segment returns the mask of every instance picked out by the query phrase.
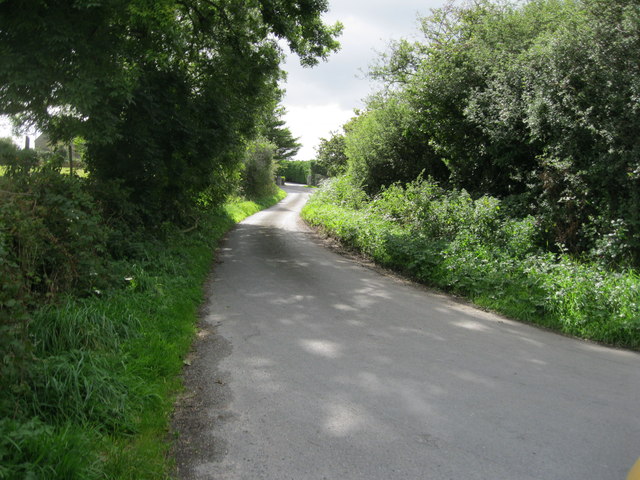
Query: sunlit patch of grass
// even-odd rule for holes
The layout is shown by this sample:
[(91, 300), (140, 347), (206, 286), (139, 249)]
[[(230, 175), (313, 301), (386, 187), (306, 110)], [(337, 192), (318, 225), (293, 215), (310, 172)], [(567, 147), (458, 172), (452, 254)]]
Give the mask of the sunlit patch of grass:
[[(73, 170), (73, 174), (80, 177), (84, 178), (88, 177), (88, 172), (85, 170), (81, 168), (74, 168)], [(69, 175), (71, 170), (70, 171), (70, 167), (62, 167), (59, 171), (63, 174)], [(7, 167), (3, 165), (0, 165), (0, 176), (2, 176), (6, 173), (7, 169)]]
[[(74, 168), (73, 170), (73, 174), (80, 177), (84, 178), (88, 177), (88, 172), (85, 170), (81, 168)], [(69, 175), (71, 171), (70, 167), (62, 167), (61, 169), (61, 173), (64, 174)]]
[(268, 197), (263, 199), (259, 199), (251, 201), (239, 199), (235, 202), (226, 204), (224, 208), (225, 213), (236, 223), (249, 216), (269, 206), (274, 204), (274, 199), (276, 203), (286, 197), (286, 192), (280, 189), (279, 189), (273, 197)]

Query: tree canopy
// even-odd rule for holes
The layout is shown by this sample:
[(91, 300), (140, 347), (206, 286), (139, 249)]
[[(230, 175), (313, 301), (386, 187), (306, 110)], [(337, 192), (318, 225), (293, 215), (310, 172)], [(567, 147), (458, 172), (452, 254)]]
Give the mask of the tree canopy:
[(294, 137), (283, 118), (285, 111), (284, 107), (276, 105), (267, 111), (265, 116), (259, 124), (258, 127), (259, 134), (261, 135), (275, 146), (274, 161), (292, 160), (302, 146), (298, 141), (300, 139)]
[(245, 143), (256, 134), (257, 123), (268, 114), (279, 94), (277, 83), (282, 74), (279, 66), (283, 56), (280, 44), (285, 42), (305, 66), (312, 66), (338, 48), (337, 38), (342, 25), (325, 26), (320, 15), (328, 9), (326, 0), (79, 0), (75, 2), (35, 0), (3, 0), (0, 9), (0, 114), (12, 115), (47, 132), (53, 140), (82, 136), (86, 141), (88, 166), (95, 182), (116, 182), (150, 213), (151, 222), (166, 215), (179, 217), (190, 198), (214, 185), (219, 193), (240, 161)]
[(346, 146), (344, 134), (337, 132), (332, 132), (330, 138), (321, 138), (316, 153), (316, 165), (325, 175), (334, 176), (344, 172), (347, 165), (347, 157), (345, 151)]
[(345, 138), (350, 173), (372, 194), (397, 181), (407, 182), (421, 171), (454, 188), (463, 188), (476, 197), (487, 194), (508, 200), (514, 214), (535, 214), (548, 245), (560, 244), (572, 251), (634, 262), (640, 261), (640, 138), (635, 133), (638, 129), (640, 70), (634, 59), (640, 56), (640, 2), (633, 0), (533, 0), (526, 2), (493, 2), (484, 0), (462, 5), (450, 4), (419, 20), (424, 39), (416, 42), (397, 41), (371, 70), (371, 75), (385, 84), (382, 92), (372, 98)]

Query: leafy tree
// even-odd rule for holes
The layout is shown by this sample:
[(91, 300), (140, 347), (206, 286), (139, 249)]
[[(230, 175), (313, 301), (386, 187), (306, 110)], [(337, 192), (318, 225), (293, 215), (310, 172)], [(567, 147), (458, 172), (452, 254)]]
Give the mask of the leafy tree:
[(268, 109), (266, 117), (258, 127), (260, 134), (275, 146), (274, 159), (276, 162), (293, 159), (301, 147), (298, 138), (294, 138), (290, 130), (283, 119), (285, 112), (285, 108), (276, 104), (272, 108)]
[(307, 182), (307, 178), (311, 171), (311, 166), (309, 161), (287, 160), (278, 160), (277, 175), (285, 177), (286, 181), (304, 184)]
[[(639, 53), (640, 3), (585, 0), (580, 2), (548, 0), (544, 2), (533, 2), (521, 8), (505, 11), (475, 27), (475, 35), (483, 40), (474, 46), (476, 58), (484, 58), (486, 84), (469, 95), (465, 111), (466, 119), (482, 129), (489, 158), (483, 165), (494, 164), (531, 193), (528, 198), (543, 225), (549, 241), (562, 243), (572, 251), (592, 250), (595, 254), (619, 261), (638, 262), (640, 245), (636, 240), (639, 226), (638, 179), (638, 140), (635, 134), (638, 84), (637, 70), (627, 59)], [(491, 193), (504, 195), (512, 192), (498, 189), (493, 185)]]
[(640, 143), (636, 133), (639, 126), (637, 93), (640, 89), (640, 79), (637, 66), (630, 59), (640, 56), (640, 2), (585, 0), (573, 18), (554, 39), (544, 38), (531, 55), (531, 66), (522, 76), (530, 87), (526, 120), (530, 126), (532, 138), (544, 143), (543, 153), (540, 157), (542, 185), (541, 208), (547, 220), (548, 229), (560, 240), (575, 250), (593, 249), (593, 253), (616, 262), (638, 263), (640, 259)]
[(347, 161), (345, 135), (337, 132), (332, 132), (329, 139), (321, 138), (319, 146), (317, 148), (315, 162), (322, 171), (321, 173), (330, 176), (336, 176), (342, 174), (346, 169), (347, 165)]
[(450, 7), (437, 11), (433, 16), (422, 19), (421, 28), (428, 41), (427, 45), (415, 50), (422, 59), (407, 89), (412, 103), (420, 114), (424, 128), (430, 134), (434, 148), (445, 160), (449, 168), (453, 184), (479, 195), (486, 193), (499, 196), (516, 195), (526, 192), (531, 179), (528, 173), (535, 168), (535, 158), (540, 152), (541, 144), (527, 140), (527, 127), (520, 113), (526, 110), (517, 89), (522, 89), (517, 60), (524, 55), (539, 36), (552, 35), (567, 15), (568, 8), (562, 8), (565, 2), (550, 1), (532, 2), (522, 7), (486, 2), (479, 2), (470, 7)]
[(275, 189), (274, 176), (274, 158), (276, 147), (268, 141), (264, 139), (257, 139), (248, 144), (243, 160), (243, 185), (244, 193), (250, 197), (257, 198), (273, 194)]
[(423, 173), (438, 179), (446, 178), (448, 172), (445, 165), (430, 146), (429, 137), (423, 134), (420, 124), (416, 122), (417, 116), (404, 96), (397, 94), (375, 97), (369, 101), (367, 110), (350, 122), (346, 128), (347, 132), (345, 139), (345, 152), (348, 158), (348, 171), (355, 181), (364, 186), (368, 193), (374, 194), (380, 191), (382, 187), (398, 182), (410, 182)]
[(338, 48), (340, 25), (326, 26), (320, 16), (328, 9), (326, 0), (287, 1), (279, 0), (158, 0), (108, 0), (64, 2), (4, 0), (0, 5), (0, 113), (20, 116), (20, 121), (37, 125), (55, 140), (84, 137), (87, 147), (87, 163), (95, 182), (106, 184), (118, 182), (143, 211), (147, 222), (153, 223), (163, 218), (178, 219), (185, 215), (191, 197), (214, 184), (224, 190), (226, 175), (237, 167), (245, 141), (255, 136), (258, 120), (276, 99), (282, 53), (277, 40), (284, 41), (310, 67)]
[(523, 115), (525, 111), (520, 61), (540, 37), (553, 35), (574, 10), (572, 2), (548, 0), (531, 2), (522, 6), (482, 1), (460, 7), (451, 3), (419, 21), (425, 41), (412, 43), (401, 41), (392, 44), (391, 49), (371, 71), (373, 77), (384, 81), (387, 89), (402, 92), (415, 115), (421, 130), (429, 139), (429, 145), (447, 164), (452, 184), (466, 189), (478, 196), (487, 193), (501, 197), (526, 194), (532, 181), (531, 173), (536, 167), (536, 157), (542, 152), (542, 143), (529, 138)]
[(536, 0), (513, 3), (482, 0), (464, 5), (447, 4), (421, 20), (423, 42), (398, 41), (371, 71), (371, 75), (385, 84), (379, 100), (374, 100), (345, 137), (351, 173), (372, 192), (395, 181), (406, 181), (427, 158), (439, 157), (446, 166), (449, 185), (469, 191), (475, 198), (488, 194), (503, 198), (511, 212), (518, 215), (535, 214), (549, 246), (559, 242), (573, 252), (589, 251), (602, 260), (635, 264), (640, 260), (640, 173), (637, 117), (639, 82), (637, 65), (629, 59), (640, 56), (640, 2), (633, 0)]

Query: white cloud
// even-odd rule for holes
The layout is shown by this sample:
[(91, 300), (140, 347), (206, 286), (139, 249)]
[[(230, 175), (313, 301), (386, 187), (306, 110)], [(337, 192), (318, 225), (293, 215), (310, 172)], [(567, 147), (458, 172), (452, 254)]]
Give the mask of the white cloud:
[(353, 111), (342, 107), (336, 103), (330, 103), (326, 104), (290, 105), (284, 104), (287, 111), (284, 118), (294, 137), (299, 137), (303, 146), (296, 157), (301, 160), (309, 160), (315, 157), (315, 149), (318, 145), (321, 138), (327, 138), (332, 131), (336, 131), (354, 115)]
[[(24, 137), (16, 137), (13, 135), (12, 126), (9, 120), (3, 117), (0, 117), (0, 138), (11, 138), (16, 145), (21, 146), (24, 142)], [(33, 145), (34, 137), (30, 137), (31, 144)]]
[[(15, 144), (21, 147), (24, 145), (25, 139), (25, 135), (14, 136), (12, 123), (8, 117), (0, 115), (0, 138), (11, 138)], [(37, 132), (28, 132), (29, 139), (32, 146), (38, 134)]]
[(9, 120), (5, 117), (1, 117), (0, 115), (0, 138), (11, 137), (12, 135), (11, 126)]
[(392, 39), (413, 38), (418, 34), (417, 15), (427, 15), (430, 9), (442, 5), (445, 0), (370, 0), (364, 8), (361, 0), (333, 0), (329, 12), (325, 17), (326, 23), (343, 22), (344, 32), (340, 40), (342, 47), (340, 51), (330, 56), (328, 61), (310, 69), (300, 67), (298, 59), (291, 55), (283, 67), (288, 73), (287, 82), (282, 86), (287, 90), (283, 103), (289, 112), (285, 119), (294, 136), (300, 137), (303, 147), (297, 155), (298, 160), (314, 158), (318, 139), (338, 129), (351, 118), (353, 109), (362, 108), (364, 100), (374, 89), (369, 79), (365, 78), (365, 73), (377, 57), (377, 52), (384, 52)]

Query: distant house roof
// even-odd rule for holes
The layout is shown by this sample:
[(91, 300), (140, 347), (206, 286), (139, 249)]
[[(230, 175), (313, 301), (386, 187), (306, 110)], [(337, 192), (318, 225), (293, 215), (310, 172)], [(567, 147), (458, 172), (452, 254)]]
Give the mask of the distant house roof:
[[(53, 144), (47, 134), (43, 133), (36, 138), (34, 142), (34, 149), (38, 152), (42, 152), (42, 153), (58, 151), (63, 148), (66, 150), (67, 146), (60, 142)], [(81, 156), (75, 146), (74, 146), (72, 150), (73, 160), (81, 160)]]
[(53, 147), (49, 138), (48, 135), (43, 133), (36, 138), (34, 142), (34, 150), (39, 151), (48, 152), (53, 151)]

